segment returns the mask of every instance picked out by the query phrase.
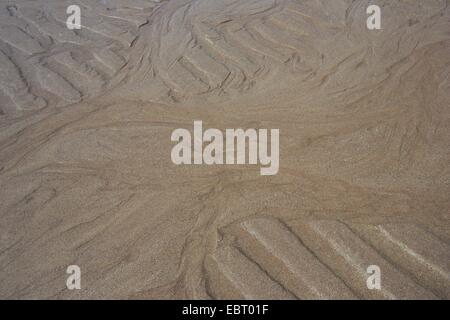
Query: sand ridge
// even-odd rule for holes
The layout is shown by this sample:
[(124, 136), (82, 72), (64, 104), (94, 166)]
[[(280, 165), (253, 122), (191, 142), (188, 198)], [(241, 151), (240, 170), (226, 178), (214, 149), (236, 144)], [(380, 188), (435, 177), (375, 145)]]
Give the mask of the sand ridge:
[[(450, 12), (448, 1), (376, 1), (382, 9), (382, 29), (370, 31), (366, 27), (368, 1), (335, 0), (174, 0), (162, 1), (122, 0), (28, 1), (1, 1), (0, 23), (0, 297), (6, 299), (42, 298), (65, 299), (116, 298), (159, 299), (163, 298), (226, 299), (448, 299), (450, 295), (450, 167), (450, 82)], [(278, 128), (280, 132), (280, 168), (275, 176), (261, 176), (256, 166), (177, 166), (171, 162), (172, 130), (190, 127), (198, 119), (208, 128)], [(82, 31), (68, 30), (64, 24), (68, 2), (82, 7)], [(66, 290), (66, 267), (73, 264), (81, 266), (82, 290)], [(382, 290), (367, 290), (367, 266), (378, 265), (382, 273)]]

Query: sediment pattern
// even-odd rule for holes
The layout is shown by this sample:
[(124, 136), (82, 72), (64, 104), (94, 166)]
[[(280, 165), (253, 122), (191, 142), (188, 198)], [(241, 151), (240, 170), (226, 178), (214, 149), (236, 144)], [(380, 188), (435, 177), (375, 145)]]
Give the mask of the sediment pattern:
[[(0, 53), (2, 61), (7, 67), (1, 78), (3, 93), (11, 99), (1, 108), (2, 112), (14, 115), (23, 110), (40, 109), (47, 105), (56, 106), (65, 106), (100, 94), (120, 82), (128, 72), (129, 52), (138, 36), (140, 28), (148, 23), (152, 10), (157, 8), (159, 2), (141, 1), (128, 1), (123, 3), (112, 1), (92, 1), (88, 0), (72, 1), (40, 0), (42, 1), (2, 1), (0, 9)], [(80, 30), (71, 30), (66, 27), (67, 16), (66, 10), (69, 5), (78, 5), (83, 13)], [(14, 91), (11, 87), (18, 88)]]
[[(382, 30), (368, 30), (366, 8), (375, 1), (361, 0), (140, 0), (0, 1), (0, 298), (87, 299), (91, 298), (318, 299), (450, 299), (450, 4), (448, 0), (376, 1), (382, 10)], [(201, 120), (207, 128), (280, 128), (280, 170), (276, 176), (261, 177), (258, 165), (219, 166), (198, 165), (176, 166), (171, 162), (171, 132), (178, 128), (192, 129), (193, 120)], [(82, 276), (82, 290), (66, 289), (66, 267), (80, 265)], [(66, 29), (66, 6), (80, 5), (82, 30)], [(370, 265), (381, 267), (381, 290), (368, 290), (366, 282)]]

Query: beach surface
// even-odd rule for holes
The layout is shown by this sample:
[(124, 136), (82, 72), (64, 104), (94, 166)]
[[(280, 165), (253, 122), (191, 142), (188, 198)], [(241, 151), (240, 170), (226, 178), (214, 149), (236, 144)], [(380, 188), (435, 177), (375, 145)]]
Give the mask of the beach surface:
[[(355, 0), (180, 0), (156, 1), (134, 0), (0, 1), (0, 299), (450, 299), (450, 2), (446, 0)], [(259, 165), (175, 165), (171, 159), (171, 133), (178, 128), (193, 129), (194, 121), (202, 121), (205, 128), (279, 129), (279, 172), (275, 175), (261, 176)], [(381, 30), (368, 30), (366, 8), (373, 3), (381, 8)], [(81, 7), (81, 30), (69, 30), (66, 25), (68, 5)], [(66, 270), (69, 265), (80, 266), (81, 290), (68, 290)], [(381, 289), (368, 289), (369, 266), (380, 267)]]

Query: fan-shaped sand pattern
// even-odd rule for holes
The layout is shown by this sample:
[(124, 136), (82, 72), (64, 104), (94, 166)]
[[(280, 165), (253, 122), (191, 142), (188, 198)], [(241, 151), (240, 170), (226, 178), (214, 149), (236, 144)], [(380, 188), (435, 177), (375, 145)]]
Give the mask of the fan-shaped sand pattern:
[[(59, 299), (117, 298), (272, 299), (448, 299), (450, 295), (450, 81), (450, 7), (447, 0), (376, 1), (382, 9), (382, 29), (370, 31), (366, 26), (368, 0), (138, 0), (2, 1), (0, 7), (0, 299), (48, 298)], [(280, 170), (276, 176), (261, 176), (258, 165), (219, 166), (175, 166), (170, 159), (172, 130), (192, 127), (194, 120), (202, 120), (205, 128), (280, 128)], [(82, 290), (66, 290), (66, 267), (78, 264), (82, 273)], [(82, 11), (82, 30), (66, 29), (67, 5), (78, 4)], [(381, 271), (381, 290), (367, 289), (368, 266), (377, 264)]]

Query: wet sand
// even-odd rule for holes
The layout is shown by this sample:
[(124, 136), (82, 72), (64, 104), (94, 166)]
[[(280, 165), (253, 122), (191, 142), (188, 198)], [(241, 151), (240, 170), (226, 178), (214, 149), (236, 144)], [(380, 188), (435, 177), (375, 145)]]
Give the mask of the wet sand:
[[(115, 0), (31, 1), (20, 0), (0, 2), (0, 299), (359, 299), (450, 299), (450, 5), (446, 0), (376, 1), (382, 11), (381, 30), (366, 29), (366, 8), (374, 1), (326, 0), (171, 0), (167, 1)], [(171, 133), (178, 128), (192, 128), (194, 120), (201, 120), (206, 128), (276, 128), (280, 130), (280, 167), (276, 176), (260, 176), (260, 165), (173, 165)], [(66, 29), (66, 7), (71, 4), (81, 5), (82, 30)], [(66, 269), (70, 264), (81, 267), (81, 290), (66, 289)], [(381, 267), (381, 290), (368, 290), (366, 282), (369, 265)]]

